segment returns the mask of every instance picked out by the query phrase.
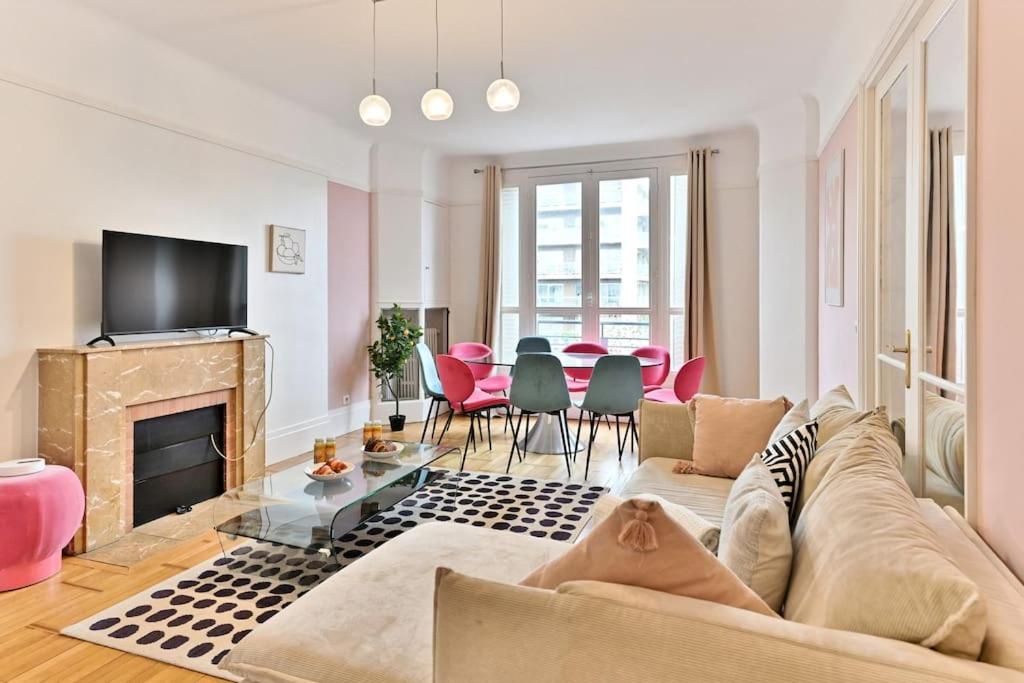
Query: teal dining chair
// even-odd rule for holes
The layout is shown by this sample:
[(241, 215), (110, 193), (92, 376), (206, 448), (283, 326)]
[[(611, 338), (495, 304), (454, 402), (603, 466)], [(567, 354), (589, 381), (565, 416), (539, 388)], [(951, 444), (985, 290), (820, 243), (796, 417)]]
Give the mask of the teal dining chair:
[[(636, 356), (608, 355), (597, 360), (583, 400), (576, 405), (581, 411), (576, 438), (578, 444), (585, 413), (589, 415), (589, 429), (585, 470), (585, 479), (588, 475), (592, 446), (601, 418), (615, 417), (616, 435), (620, 462), (627, 441), (631, 442), (637, 436), (634, 413), (644, 395), (640, 361)], [(625, 438), (621, 435), (619, 418), (628, 417)]]
[[(521, 458), (529, 435), (530, 416), (551, 415), (557, 417), (567, 472), (571, 477), (571, 468), (569, 456), (569, 441), (571, 437), (566, 413), (572, 406), (562, 364), (556, 356), (544, 353), (524, 353), (517, 358), (509, 398), (511, 408), (519, 411), (518, 419), (513, 426), (513, 442), (510, 450), (506, 472), (510, 469), (513, 456), (518, 449)], [(518, 442), (524, 415), (527, 419), (526, 429), (523, 433), (524, 447), (521, 451)]]

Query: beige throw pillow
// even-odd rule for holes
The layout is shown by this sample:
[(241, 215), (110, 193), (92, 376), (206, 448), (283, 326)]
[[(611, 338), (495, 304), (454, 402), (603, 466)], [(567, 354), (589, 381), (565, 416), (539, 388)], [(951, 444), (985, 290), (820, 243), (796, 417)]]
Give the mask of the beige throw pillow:
[(811, 421), (808, 405), (808, 401), (805, 399), (790, 408), (773, 431), (769, 439), (769, 444), (773, 443), (798, 428)]
[[(797, 503), (796, 515), (799, 516), (804, 506), (824, 478), (838, 457), (842, 453), (856, 440), (867, 433), (876, 433), (879, 439), (892, 434), (889, 424), (888, 416), (885, 408), (878, 408), (862, 420), (848, 426), (837, 434), (824, 446), (819, 446), (804, 475), (800, 497)], [(899, 467), (899, 460), (895, 462)]]
[(794, 561), (784, 613), (787, 619), (817, 626), (857, 632), (919, 644), (952, 655), (977, 660), (986, 632), (986, 608), (977, 586), (955, 565), (922, 517), (919, 506), (896, 464), (900, 454), (893, 434), (875, 429), (864, 432), (840, 453), (806, 505), (793, 533)]
[(785, 396), (770, 400), (729, 398), (707, 395), (697, 395), (693, 400), (695, 420), (693, 458), (693, 465), (687, 471), (710, 476), (737, 478), (753, 455), (763, 450), (768, 444), (773, 431), (791, 406)]
[(634, 499), (623, 503), (587, 536), (578, 542), (565, 554), (538, 568), (521, 582), (523, 586), (554, 589), (566, 582), (583, 580), (600, 581), (642, 587), (719, 603), (768, 615), (775, 614), (750, 588), (745, 585), (695, 538), (674, 521), (657, 502)]
[(760, 454), (756, 454), (735, 482), (726, 502), (718, 554), (719, 560), (756, 593), (775, 611), (780, 612), (789, 582), (792, 552), (789, 511), (772, 474), (762, 460)]
[(817, 443), (819, 449), (833, 437), (847, 427), (870, 415), (872, 411), (859, 411), (845, 386), (839, 385), (822, 396), (810, 409), (810, 418), (817, 420), (819, 427), (817, 438)]

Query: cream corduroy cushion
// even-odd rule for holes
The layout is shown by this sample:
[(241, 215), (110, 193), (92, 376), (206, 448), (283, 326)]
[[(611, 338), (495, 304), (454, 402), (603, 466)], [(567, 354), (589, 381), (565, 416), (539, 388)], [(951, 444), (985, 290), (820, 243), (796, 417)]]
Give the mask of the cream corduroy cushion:
[(718, 554), (719, 560), (778, 613), (781, 609), (790, 577), (792, 551), (789, 512), (772, 474), (762, 460), (760, 454), (756, 454), (734, 483), (726, 504)]
[(790, 408), (776, 427), (769, 438), (769, 444), (774, 443), (784, 436), (803, 425), (811, 421), (808, 405), (808, 401), (804, 399)]
[(819, 449), (842, 430), (870, 415), (872, 411), (858, 411), (855, 404), (845, 385), (839, 385), (828, 392), (817, 401), (810, 409), (810, 418), (818, 421), (819, 427), (817, 442)]
[(849, 445), (838, 457), (805, 506), (793, 533), (794, 561), (785, 610), (786, 618), (802, 623), (869, 634), (915, 643), (955, 656), (978, 659), (986, 631), (986, 608), (977, 586), (955, 564), (925, 521), (897, 465), (900, 450), (892, 434), (870, 429)]

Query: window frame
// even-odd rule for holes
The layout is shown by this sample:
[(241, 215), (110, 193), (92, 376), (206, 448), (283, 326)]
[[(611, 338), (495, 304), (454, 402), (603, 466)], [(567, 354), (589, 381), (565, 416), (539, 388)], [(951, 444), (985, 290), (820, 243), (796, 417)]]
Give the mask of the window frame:
[[(501, 306), (501, 313), (519, 315), (519, 337), (537, 335), (537, 314), (562, 315), (581, 315), (582, 339), (600, 339), (601, 319), (603, 315), (648, 315), (650, 325), (650, 344), (671, 348), (671, 315), (686, 315), (682, 307), (670, 307), (671, 260), (669, 251), (671, 242), (671, 176), (688, 175), (685, 153), (642, 164), (628, 161), (515, 170), (503, 173), (503, 190), (514, 188), (518, 189), (519, 271), (518, 277), (519, 297), (518, 306)], [(600, 307), (600, 227), (599, 184), (601, 180), (640, 178), (649, 178), (648, 259), (648, 307)], [(582, 299), (580, 308), (538, 306), (537, 297), (536, 187), (556, 183), (580, 182), (582, 186), (582, 240), (583, 248)], [(672, 370), (677, 369), (682, 361), (673, 355)], [(506, 341), (499, 340), (502, 349)]]

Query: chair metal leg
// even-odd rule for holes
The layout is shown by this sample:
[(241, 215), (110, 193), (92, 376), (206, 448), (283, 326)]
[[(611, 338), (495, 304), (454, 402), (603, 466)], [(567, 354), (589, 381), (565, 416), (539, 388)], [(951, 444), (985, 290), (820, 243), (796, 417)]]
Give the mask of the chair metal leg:
[(524, 437), (524, 446), (528, 442), (530, 434), (530, 422), (531, 414), (527, 412), (526, 417), (526, 421)]
[(439, 446), (451, 424), (455, 413), (454, 411), (454, 407), (450, 405), (450, 410), (445, 424), (439, 437), (438, 438), (437, 443)]
[(551, 415), (556, 417), (558, 423), (559, 433), (561, 445), (565, 454), (568, 454), (568, 445), (567, 436), (565, 433), (561, 419), (561, 411), (558, 412)]
[[(522, 422), (523, 414), (521, 411), (517, 422), (513, 428), (513, 443), (510, 449), (509, 457), (506, 469), (506, 474), (509, 474), (513, 453), (519, 450), (518, 439), (519, 428)], [(522, 459), (522, 455), (520, 451), (520, 460)]]
[[(433, 439), (436, 433), (436, 429), (439, 416), (440, 407), (441, 399), (437, 399), (437, 407), (435, 411), (433, 423), (431, 430), (431, 437), (433, 441)], [(449, 404), (449, 409), (451, 412), (451, 407)]]
[(582, 424), (584, 420), (584, 411), (581, 407), (580, 414), (578, 419), (577, 428), (576, 439), (573, 450), (573, 460), (575, 463), (577, 452), (579, 449), (579, 444), (581, 429)]
[(587, 453), (585, 465), (585, 474), (584, 479), (586, 480), (589, 475), (589, 467), (591, 455), (591, 451), (597, 429), (600, 425), (600, 417), (598, 417), (595, 426), (595, 414), (591, 412), (590, 423), (590, 433), (588, 441)]
[[(465, 446), (463, 452), (462, 459), (460, 465), (460, 474), (464, 469), (465, 462), (468, 452), (470, 441), (473, 436), (473, 432), (474, 428), (472, 415), (470, 415), (470, 426), (469, 431), (467, 434)], [(474, 442), (474, 449), (475, 447), (475, 440)]]
[(571, 477), (572, 474), (571, 469), (568, 445), (569, 447), (570, 433), (566, 411), (563, 411), (558, 414), (559, 427), (563, 437), (565, 463), (567, 468), (567, 476)]
[(630, 416), (631, 436), (630, 439), (631, 445), (631, 449), (635, 451), (636, 448), (638, 448), (639, 440), (636, 423), (635, 415), (631, 413)]
[(493, 450), (492, 438), (491, 427), (491, 409), (486, 410), (486, 419), (488, 438), (488, 449)]
[(425, 439), (426, 432), (430, 422), (431, 411), (433, 410), (435, 405), (437, 402), (435, 398), (431, 397), (430, 402), (428, 406), (428, 410), (421, 435), (420, 443), (424, 443)]
[(619, 461), (621, 462), (622, 455), (624, 446), (624, 442), (621, 437), (620, 430), (620, 423), (619, 416), (616, 416), (616, 421), (615, 425), (616, 429), (616, 441), (618, 449)]

